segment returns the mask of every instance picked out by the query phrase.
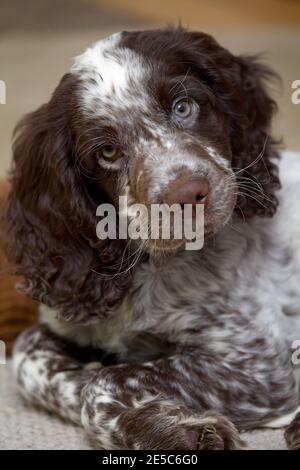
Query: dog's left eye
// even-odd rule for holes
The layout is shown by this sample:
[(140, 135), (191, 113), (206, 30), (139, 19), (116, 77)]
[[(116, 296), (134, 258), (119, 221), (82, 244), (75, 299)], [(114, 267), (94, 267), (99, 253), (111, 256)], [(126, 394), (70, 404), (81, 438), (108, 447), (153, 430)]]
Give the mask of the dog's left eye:
[(102, 157), (108, 160), (114, 160), (112, 161), (119, 159), (122, 155), (121, 149), (111, 144), (107, 144), (107, 145), (102, 146), (100, 150)]
[(192, 103), (187, 99), (182, 99), (178, 101), (176, 101), (173, 105), (173, 111), (175, 114), (177, 116), (181, 118), (185, 118), (189, 117), (192, 111)]

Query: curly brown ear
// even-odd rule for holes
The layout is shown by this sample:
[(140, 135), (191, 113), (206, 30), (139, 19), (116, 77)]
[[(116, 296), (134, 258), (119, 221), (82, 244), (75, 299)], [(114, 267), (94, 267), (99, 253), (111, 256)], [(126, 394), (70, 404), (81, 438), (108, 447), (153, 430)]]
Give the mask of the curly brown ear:
[(99, 241), (96, 236), (96, 206), (103, 201), (95, 201), (89, 192), (89, 181), (81, 174), (76, 158), (72, 120), (76, 111), (76, 90), (78, 86), (77, 79), (71, 74), (67, 74), (61, 81), (49, 103), (24, 118), (17, 128), (17, 137), (14, 144), (13, 168), (11, 174), (11, 183), (12, 187), (5, 209), (5, 237), (7, 249), (10, 259), (16, 265), (16, 272), (26, 278), (22, 288), (32, 297), (58, 310), (59, 314), (63, 319), (84, 322), (90, 322), (96, 317), (109, 314), (112, 305), (120, 299), (129, 281), (130, 275), (115, 275), (121, 256), (122, 247), (115, 241)]
[(251, 217), (256, 215), (273, 217), (278, 204), (276, 192), (280, 187), (277, 164), (278, 154), (276, 147), (278, 143), (270, 136), (270, 128), (273, 115), (277, 108), (276, 104), (268, 94), (265, 84), (266, 80), (277, 78), (275, 74), (267, 67), (259, 62), (256, 57), (237, 57), (236, 61), (237, 67), (232, 77), (237, 86), (236, 92), (239, 115), (231, 114), (231, 140), (233, 159), (232, 164), (235, 170), (240, 191), (237, 203), (237, 207), (244, 217)]

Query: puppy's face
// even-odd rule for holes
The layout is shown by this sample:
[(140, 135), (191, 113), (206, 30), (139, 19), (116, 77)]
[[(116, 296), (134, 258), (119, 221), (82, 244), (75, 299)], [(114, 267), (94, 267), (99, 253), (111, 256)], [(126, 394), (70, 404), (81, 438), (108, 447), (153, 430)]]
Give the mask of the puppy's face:
[[(178, 204), (182, 207), (186, 204), (204, 204), (205, 210), (204, 225), (206, 237), (215, 233), (229, 220), (234, 208), (236, 199), (236, 188), (234, 174), (231, 168), (231, 149), (228, 129), (224, 114), (218, 104), (218, 99), (192, 59), (186, 60), (188, 45), (179, 40), (174, 42), (174, 35), (162, 35), (161, 43), (153, 31), (156, 42), (151, 50), (151, 36), (144, 38), (132, 33), (117, 34), (99, 42), (75, 60), (72, 72), (79, 80), (78, 93), (78, 116), (74, 125), (76, 129), (76, 149), (81, 168), (106, 192), (116, 206), (119, 195), (127, 195), (129, 205), (140, 202), (150, 208), (152, 204)], [(155, 247), (167, 249), (181, 245), (185, 240), (173, 240), (172, 235), (170, 240), (155, 241)]]
[[(278, 202), (276, 192), (279, 187), (276, 144), (269, 132), (272, 115), (276, 106), (264, 87), (264, 80), (275, 75), (254, 57), (234, 56), (206, 34), (175, 28), (118, 34), (96, 44), (76, 60), (71, 71), (62, 78), (49, 102), (23, 118), (17, 127), (13, 150), (13, 166), (11, 174), (11, 190), (5, 208), (5, 244), (9, 258), (25, 281), (23, 288), (31, 296), (46, 304), (57, 308), (61, 317), (70, 321), (84, 322), (112, 313), (112, 306), (121, 300), (131, 284), (131, 273), (145, 244), (138, 245), (138, 255), (132, 263), (132, 256), (127, 256), (128, 240), (97, 239), (96, 224), (96, 207), (110, 201), (117, 207), (119, 196), (127, 195), (130, 204), (143, 202), (149, 209), (152, 203), (190, 204), (198, 209), (201, 202), (205, 207), (205, 235), (210, 235), (218, 231), (230, 217), (235, 206), (246, 221), (253, 216), (270, 217), (275, 214)], [(187, 240), (149, 240), (147, 248), (175, 248)]]

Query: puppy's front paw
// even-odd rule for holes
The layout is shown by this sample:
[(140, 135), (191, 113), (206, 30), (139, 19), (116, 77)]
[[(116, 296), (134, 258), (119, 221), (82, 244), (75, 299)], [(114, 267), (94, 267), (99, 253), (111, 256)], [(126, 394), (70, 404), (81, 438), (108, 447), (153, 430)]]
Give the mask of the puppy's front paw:
[(284, 435), (288, 448), (292, 450), (300, 450), (300, 413), (297, 413), (297, 414), (291, 423), (286, 429)]
[(207, 423), (204, 423), (200, 432), (199, 439), (197, 445), (199, 450), (244, 450), (248, 448), (246, 442), (242, 440), (235, 426), (226, 418), (219, 413), (214, 411), (209, 411), (204, 414), (203, 419)]

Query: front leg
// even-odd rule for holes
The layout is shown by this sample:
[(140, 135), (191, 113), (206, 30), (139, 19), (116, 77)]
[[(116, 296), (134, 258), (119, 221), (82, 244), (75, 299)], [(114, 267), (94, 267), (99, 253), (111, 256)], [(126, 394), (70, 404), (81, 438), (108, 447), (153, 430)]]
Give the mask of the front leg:
[(197, 349), (150, 362), (139, 364), (123, 364), (101, 369), (83, 391), (82, 421), (84, 426), (103, 449), (241, 449), (245, 446), (232, 422), (241, 430), (260, 427), (271, 420), (296, 409), (299, 399), (291, 367), (280, 363), (280, 359), (272, 355), (274, 369), (269, 368), (269, 362), (260, 364), (257, 374), (252, 360), (243, 360), (238, 356), (232, 361), (202, 353)]
[(199, 357), (196, 363), (194, 357), (177, 355), (168, 358), (142, 364), (126, 364), (105, 368), (99, 371), (83, 391), (82, 421), (85, 428), (102, 449), (179, 449), (183, 450), (198, 449), (245, 449), (246, 445), (230, 420), (212, 408), (221, 397), (212, 376), (209, 385), (198, 376)]
[(13, 354), (13, 367), (21, 394), (29, 403), (42, 407), (76, 423), (81, 425), (81, 396), (83, 387), (95, 376), (95, 370), (80, 361), (80, 357), (76, 358), (76, 349), (65, 341), (52, 334), (45, 325), (39, 325), (28, 330), (21, 334), (15, 344)]
[(216, 411), (209, 411), (197, 414), (183, 406), (159, 397), (149, 397), (139, 402), (128, 403), (128, 394), (125, 399), (127, 403), (114, 400), (109, 401), (103, 400), (101, 410), (98, 405), (101, 400), (94, 400), (93, 396), (85, 395), (82, 416), (83, 424), (92, 439), (102, 449), (165, 450), (221, 450), (246, 449), (247, 445), (240, 437), (236, 428), (229, 420)]

